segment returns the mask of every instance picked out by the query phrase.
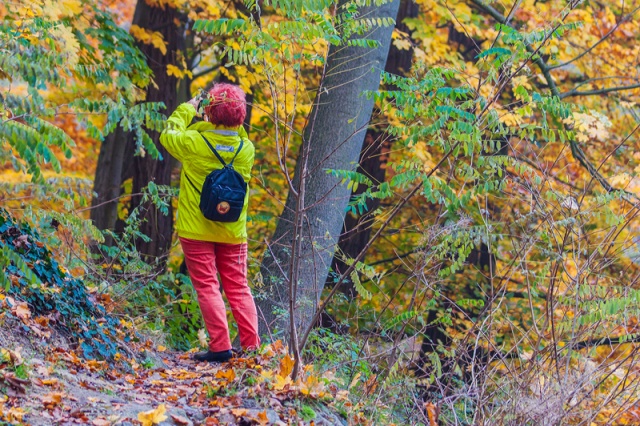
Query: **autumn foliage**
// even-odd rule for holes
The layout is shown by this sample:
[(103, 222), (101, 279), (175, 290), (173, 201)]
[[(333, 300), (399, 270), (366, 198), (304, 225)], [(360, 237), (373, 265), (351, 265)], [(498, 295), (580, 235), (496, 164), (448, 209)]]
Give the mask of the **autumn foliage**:
[[(638, 250), (640, 95), (640, 2), (430, 0), (400, 1), (400, 11), (414, 11), (402, 22), (360, 14), (362, 4), (375, 2), (316, 0), (233, 1), (144, 0), (30, 0), (0, 4), (0, 326), (21, 331), (20, 337), (46, 343), (63, 335), (67, 347), (54, 350), (47, 362), (59, 362), (75, 373), (107, 376), (122, 385), (125, 393), (145, 393), (145, 407), (120, 417), (148, 426), (170, 419), (177, 424), (189, 424), (179, 407), (192, 406), (204, 415), (203, 424), (314, 422), (312, 413), (352, 424), (640, 424), (638, 382), (640, 275)], [(171, 218), (177, 202), (179, 166), (162, 157), (156, 138), (168, 113), (162, 100), (148, 103), (151, 92), (176, 93), (168, 102), (184, 102), (216, 82), (236, 83), (247, 93), (247, 131), (257, 147), (249, 210), (250, 284), (259, 303), (278, 293), (293, 304), (269, 309), (274, 319), (259, 352), (242, 355), (222, 367), (195, 365), (183, 353), (206, 339), (197, 305), (176, 239), (157, 258), (139, 250), (162, 233), (151, 226), (148, 211)], [(26, 362), (12, 340), (0, 342), (0, 419), (9, 422), (29, 421), (25, 395), (38, 391), (37, 408), (56, 421), (92, 422), (98, 425), (116, 421), (102, 412), (92, 417), (72, 400), (72, 386)], [(328, 76), (342, 75), (340, 69), (328, 69), (331, 49), (361, 48), (348, 62), (350, 69), (370, 70), (366, 54), (380, 45), (370, 34), (392, 26), (392, 55), (403, 55), (410, 68), (381, 73), (379, 89), (359, 94), (376, 105), (366, 127), (351, 129), (360, 111), (323, 104)], [(324, 232), (307, 233), (324, 220), (312, 210), (335, 202), (330, 193), (316, 194), (312, 206), (292, 202), (297, 232), (277, 241), (271, 240), (288, 198), (314, 189), (317, 172), (333, 186), (352, 190), (345, 213), (368, 236), (349, 254), (337, 249)], [(355, 135), (369, 131), (357, 167), (333, 169), (331, 153), (312, 171), (304, 167), (314, 146), (308, 137), (321, 126), (349, 129)], [(296, 256), (300, 247), (331, 252), (342, 267), (323, 274), (269, 276), (262, 267), (284, 243), (283, 256), (294, 254), (284, 269), (310, 261)], [(148, 159), (171, 167), (165, 181), (138, 182)], [(169, 40), (165, 28), (145, 27), (138, 11), (173, 15)], [(100, 200), (96, 184), (104, 176), (112, 187), (113, 199)], [(314, 297), (297, 297), (298, 286), (313, 280)], [(319, 107), (334, 113), (328, 124), (315, 121)], [(112, 207), (99, 227), (88, 215)], [(334, 154), (346, 142), (328, 141)], [(311, 312), (299, 321), (288, 321), (299, 312)]]

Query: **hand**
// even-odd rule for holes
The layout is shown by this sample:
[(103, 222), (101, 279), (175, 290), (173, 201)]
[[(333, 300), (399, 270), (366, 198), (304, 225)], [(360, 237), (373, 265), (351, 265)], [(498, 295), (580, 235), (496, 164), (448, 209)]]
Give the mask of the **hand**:
[(197, 96), (186, 102), (192, 105), (197, 111), (199, 106), (200, 100), (198, 96)]

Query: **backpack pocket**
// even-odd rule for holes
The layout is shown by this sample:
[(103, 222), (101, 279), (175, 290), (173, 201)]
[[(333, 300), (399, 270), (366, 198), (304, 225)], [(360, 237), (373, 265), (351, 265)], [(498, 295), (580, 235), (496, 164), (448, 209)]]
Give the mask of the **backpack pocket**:
[[(205, 217), (210, 220), (218, 222), (233, 222), (238, 221), (242, 211), (246, 194), (246, 183), (240, 178), (240, 183), (237, 182), (236, 176), (232, 177), (220, 170), (218, 170), (207, 177), (203, 186), (200, 202), (200, 209)], [(233, 170), (233, 174), (238, 173)]]

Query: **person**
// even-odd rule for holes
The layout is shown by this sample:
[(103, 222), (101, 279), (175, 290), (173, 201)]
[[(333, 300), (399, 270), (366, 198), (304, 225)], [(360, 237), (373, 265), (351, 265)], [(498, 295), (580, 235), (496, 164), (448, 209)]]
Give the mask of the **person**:
[(237, 86), (219, 82), (208, 93), (208, 104), (203, 107), (204, 121), (189, 125), (200, 108), (200, 96), (178, 106), (168, 119), (167, 127), (160, 136), (160, 142), (182, 165), (176, 228), (191, 280), (197, 294), (198, 301), (210, 340), (208, 351), (195, 354), (193, 358), (198, 361), (227, 362), (232, 356), (225, 305), (221, 293), (217, 273), (238, 326), (241, 347), (245, 350), (256, 349), (260, 344), (256, 306), (247, 282), (247, 241), (246, 222), (249, 193), (248, 189), (239, 221), (225, 223), (208, 220), (199, 209), (200, 191), (208, 174), (223, 166), (203, 138), (207, 140), (227, 164), (233, 160), (233, 167), (248, 184), (255, 156), (255, 149), (242, 125), (246, 115), (245, 93)]

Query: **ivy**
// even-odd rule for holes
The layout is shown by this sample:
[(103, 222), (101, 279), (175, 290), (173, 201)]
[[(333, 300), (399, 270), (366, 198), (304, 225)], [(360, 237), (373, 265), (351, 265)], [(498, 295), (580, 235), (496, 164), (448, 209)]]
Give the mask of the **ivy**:
[(63, 333), (72, 337), (81, 350), (81, 354), (90, 359), (104, 359), (113, 360), (117, 352), (120, 341), (127, 341), (132, 337), (119, 334), (120, 321), (107, 313), (104, 307), (95, 301), (82, 281), (70, 275), (53, 257), (52, 253), (43, 242), (37, 231), (27, 224), (15, 222), (6, 210), (0, 208), (0, 266), (2, 270), (2, 283), (10, 295), (27, 303), (31, 311), (37, 315), (56, 315), (55, 327)]

